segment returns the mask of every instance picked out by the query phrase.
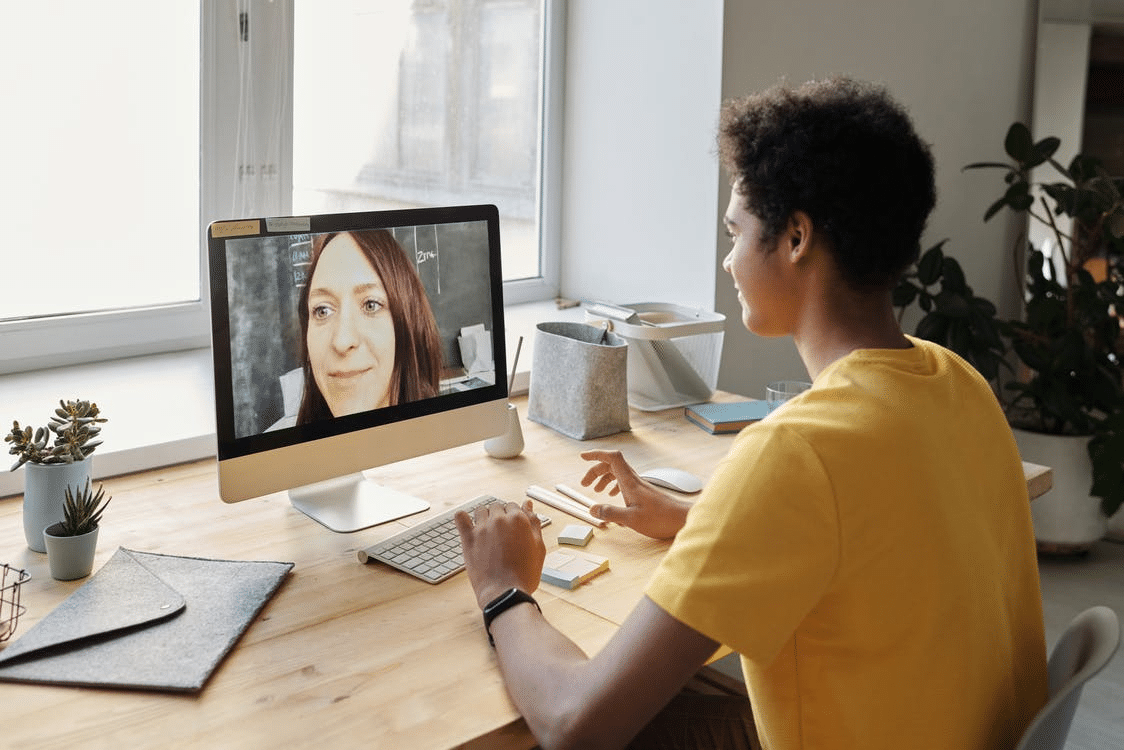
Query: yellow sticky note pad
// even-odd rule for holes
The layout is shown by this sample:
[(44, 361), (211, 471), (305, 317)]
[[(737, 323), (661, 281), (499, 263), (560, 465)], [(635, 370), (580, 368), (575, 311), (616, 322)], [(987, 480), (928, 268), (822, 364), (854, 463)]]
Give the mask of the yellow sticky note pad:
[(577, 550), (559, 550), (551, 551), (546, 557), (541, 577), (541, 581), (567, 589), (572, 589), (610, 568), (608, 558)]

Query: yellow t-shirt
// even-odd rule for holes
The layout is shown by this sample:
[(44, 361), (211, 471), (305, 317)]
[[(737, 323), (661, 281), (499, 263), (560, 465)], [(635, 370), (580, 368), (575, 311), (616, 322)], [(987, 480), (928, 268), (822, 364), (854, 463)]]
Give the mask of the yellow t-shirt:
[(740, 653), (761, 740), (769, 750), (877, 749), (1010, 750), (1046, 699), (1046, 659), (1041, 600), (1027, 490), (1015, 443), (994, 395), (972, 367), (941, 347), (913, 338), (911, 350), (858, 350), (827, 367), (808, 391), (740, 433), (649, 584), (647, 595), (674, 617)]

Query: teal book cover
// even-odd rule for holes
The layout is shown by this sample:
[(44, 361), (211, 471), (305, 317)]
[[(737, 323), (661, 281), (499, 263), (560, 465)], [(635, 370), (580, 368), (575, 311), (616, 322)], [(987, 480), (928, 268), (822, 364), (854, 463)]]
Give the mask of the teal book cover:
[(769, 413), (767, 402), (763, 400), (746, 400), (733, 402), (709, 402), (685, 406), (685, 416), (692, 422), (711, 433), (717, 434), (737, 432), (746, 426), (762, 419)]

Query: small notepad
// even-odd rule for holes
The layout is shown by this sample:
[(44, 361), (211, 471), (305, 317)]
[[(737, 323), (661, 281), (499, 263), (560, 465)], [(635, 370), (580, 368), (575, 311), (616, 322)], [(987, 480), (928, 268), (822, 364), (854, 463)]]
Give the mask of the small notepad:
[(573, 589), (582, 583), (609, 569), (609, 562), (607, 558), (578, 550), (554, 550), (545, 557), (541, 581), (567, 589)]
[(567, 526), (558, 534), (558, 543), (563, 544), (580, 547), (586, 546), (593, 536), (593, 531), (592, 527), (582, 524), (572, 524)]

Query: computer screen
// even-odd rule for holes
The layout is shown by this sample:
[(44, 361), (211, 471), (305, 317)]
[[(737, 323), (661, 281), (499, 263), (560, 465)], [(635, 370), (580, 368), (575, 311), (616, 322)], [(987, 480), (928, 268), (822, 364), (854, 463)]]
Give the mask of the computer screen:
[(219, 484), (221, 499), (230, 503), (287, 489), (295, 507), (334, 531), (353, 531), (427, 509), (428, 501), (381, 486), (364, 476), (364, 470), (499, 435), (505, 428), (507, 389), (498, 217), (495, 206), (482, 205), (230, 220), (211, 223), (208, 233)]

